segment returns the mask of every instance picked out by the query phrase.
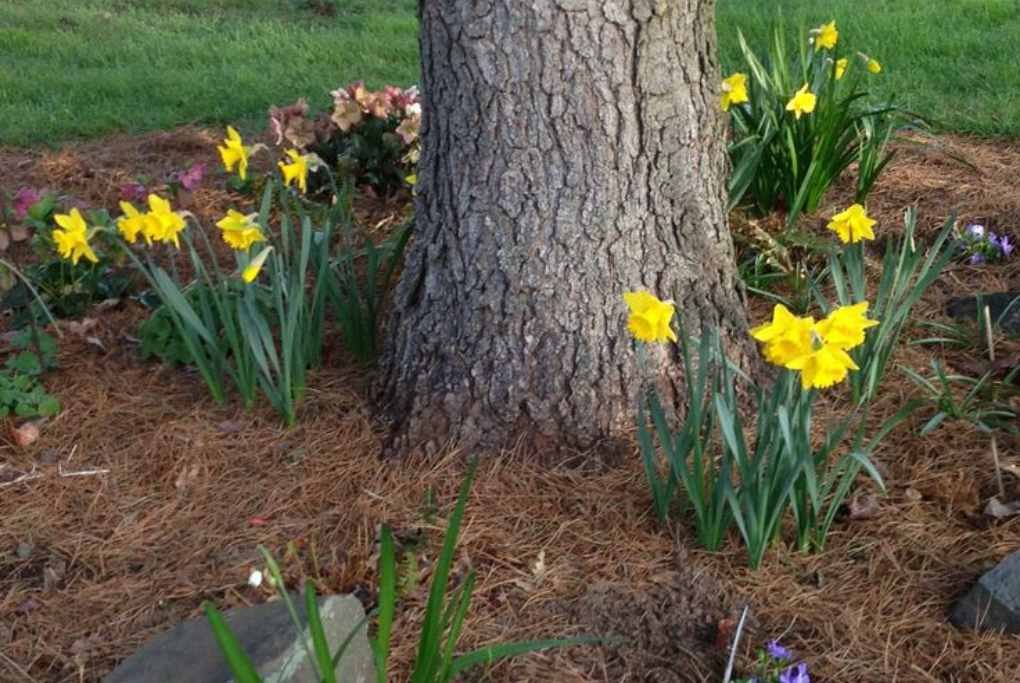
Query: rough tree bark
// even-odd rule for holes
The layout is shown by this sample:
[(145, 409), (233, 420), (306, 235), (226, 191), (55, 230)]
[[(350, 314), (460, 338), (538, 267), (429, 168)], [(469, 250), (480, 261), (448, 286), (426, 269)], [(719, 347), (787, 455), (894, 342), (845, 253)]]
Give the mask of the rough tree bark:
[[(724, 208), (725, 169), (724, 126), (719, 111), (713, 0), (419, 0), (424, 115), (415, 232), (389, 320), (376, 398), (390, 426), (390, 452), (413, 448), (433, 452), (452, 441), (471, 449), (495, 449), (523, 444), (546, 455), (620, 448), (631, 431), (639, 379), (621, 293), (641, 288), (675, 300), (684, 325), (695, 331), (704, 324), (742, 335), (746, 325)], [(676, 363), (662, 363), (659, 382), (677, 390)]]

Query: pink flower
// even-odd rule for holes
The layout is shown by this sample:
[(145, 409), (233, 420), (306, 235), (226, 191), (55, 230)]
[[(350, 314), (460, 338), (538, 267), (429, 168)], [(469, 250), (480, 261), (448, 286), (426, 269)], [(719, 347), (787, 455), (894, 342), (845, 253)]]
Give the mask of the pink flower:
[(275, 145), (281, 145), (285, 140), (300, 148), (304, 148), (314, 142), (314, 124), (306, 119), (308, 111), (308, 105), (306, 99), (302, 98), (291, 105), (279, 108), (274, 106), (270, 108), (270, 124), (275, 137)]
[(120, 199), (130, 202), (139, 202), (146, 198), (148, 193), (146, 187), (140, 183), (132, 182), (120, 186)]
[(191, 191), (197, 188), (202, 182), (206, 169), (206, 163), (199, 162), (194, 164), (186, 171), (178, 175), (177, 180), (185, 190)]
[(410, 145), (418, 138), (420, 126), (420, 116), (407, 116), (400, 124), (395, 131), (405, 145)]
[(28, 187), (23, 187), (18, 190), (14, 197), (13, 204), (14, 213), (17, 220), (24, 220), (32, 206), (36, 204), (42, 197), (41, 193), (36, 189)]

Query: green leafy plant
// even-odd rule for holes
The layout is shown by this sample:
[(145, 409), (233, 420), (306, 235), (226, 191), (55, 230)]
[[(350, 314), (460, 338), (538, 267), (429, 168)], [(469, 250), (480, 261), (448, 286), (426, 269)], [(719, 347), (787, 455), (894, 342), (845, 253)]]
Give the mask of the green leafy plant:
[(57, 415), (61, 408), (59, 401), (47, 393), (41, 382), (41, 375), (56, 366), (56, 340), (33, 325), (18, 331), (10, 340), (10, 344), (15, 353), (7, 359), (0, 374), (0, 418), (12, 415), (22, 418)]
[(413, 174), (419, 155), (418, 133), (422, 116), (417, 88), (402, 89), (389, 85), (378, 91), (370, 91), (359, 81), (332, 92), (333, 109), (310, 119), (307, 102), (300, 100), (293, 105), (270, 108), (270, 127), (279, 146), (285, 142), (299, 149), (313, 152), (340, 175), (352, 177), (358, 186), (367, 186), (381, 194), (390, 194), (407, 186), (407, 177)]
[[(783, 26), (774, 27), (767, 53), (759, 57), (739, 34), (739, 46), (751, 78), (746, 78), (746, 97), (734, 99), (728, 106), (733, 134), (729, 150), (733, 169), (729, 189), (731, 207), (744, 202), (763, 214), (785, 208), (788, 224), (793, 225), (801, 213), (816, 211), (830, 186), (853, 163), (858, 161), (857, 202), (863, 202), (893, 155), (885, 149), (897, 132), (914, 124), (899, 107), (873, 102), (860, 84), (867, 76), (866, 59), (844, 50), (841, 42), (828, 49), (814, 49), (807, 40), (800, 40), (796, 49), (790, 50)], [(815, 97), (810, 110), (796, 116), (787, 107), (799, 91)]]
[[(458, 656), (455, 652), (470, 605), (475, 584), (475, 572), (469, 571), (459, 586), (451, 590), (451, 575), (458, 536), (476, 467), (473, 462), (461, 486), (457, 502), (449, 519), (443, 545), (433, 570), (431, 586), (419, 637), (417, 653), (409, 680), (413, 683), (446, 683), (469, 669), (525, 653), (569, 645), (596, 643), (598, 638), (553, 639), (491, 645)], [(380, 537), (379, 591), (375, 635), (370, 639), (376, 670), (376, 680), (380, 683), (388, 682), (388, 663), (398, 592), (396, 548), (391, 530), (384, 525)], [(315, 662), (320, 683), (337, 683), (335, 669), (351, 639), (363, 625), (358, 625), (334, 653), (324, 635), (313, 585), (306, 581), (304, 594), (311, 641), (302, 643), (311, 661)], [(262, 680), (250, 659), (243, 651), (216, 608), (206, 602), (203, 607), (221, 649), (233, 675), (239, 683), (257, 683)], [(302, 622), (287, 592), (278, 566), (269, 553), (262, 550), (268, 568), (299, 632), (303, 631)]]
[[(679, 341), (684, 371), (686, 412), (678, 428), (671, 430), (657, 393), (652, 390), (643, 391), (638, 406), (638, 441), (648, 482), (652, 492), (654, 509), (660, 522), (666, 522), (679, 490), (684, 493), (694, 515), (696, 533), (699, 543), (709, 550), (719, 549), (732, 522), (727, 494), (732, 490), (731, 469), (728, 462), (718, 462), (710, 444), (715, 413), (711, 397), (719, 390), (722, 355), (721, 345), (717, 334), (703, 334), (692, 359), (691, 340), (682, 329)], [(652, 435), (658, 438), (658, 445), (666, 461), (666, 475), (660, 471), (657, 449)], [(638, 346), (639, 358), (643, 360), (644, 348)], [(652, 429), (647, 425), (650, 416)]]
[[(352, 213), (348, 210), (341, 212), (339, 222), (339, 248), (336, 255), (330, 257), (328, 266), (332, 276), (328, 280), (327, 296), (334, 312), (347, 349), (360, 361), (366, 363), (373, 361), (378, 353), (377, 336), (382, 299), (402, 258), (404, 249), (413, 231), (413, 222), (409, 221), (389, 239), (377, 245), (367, 236), (358, 236), (350, 219)], [(341, 189), (335, 204), (350, 203), (351, 192)]]
[[(32, 243), (36, 256), (36, 261), (22, 269), (25, 277), (4, 289), (0, 304), (0, 310), (12, 312), (11, 324), (16, 328), (54, 316), (61, 318), (73, 318), (81, 316), (94, 304), (103, 300), (121, 298), (131, 289), (132, 281), (118, 265), (116, 259), (102, 258), (97, 262), (81, 261), (76, 264), (55, 257), (56, 250), (52, 235), (53, 229), (53, 217), (58, 206), (57, 199), (51, 194), (35, 194), (36, 200), (24, 209), (22, 224), (33, 233)], [(89, 220), (104, 224), (109, 222), (109, 215), (104, 211), (89, 212)]]
[[(138, 326), (139, 348), (142, 358), (146, 360), (157, 358), (168, 365), (185, 365), (193, 363), (193, 359), (175, 324), (172, 312), (165, 305), (160, 305)], [(193, 305), (198, 302), (196, 298), (191, 296)]]
[(934, 415), (920, 428), (920, 435), (926, 435), (948, 421), (963, 421), (972, 424), (982, 431), (991, 432), (996, 429), (1016, 431), (1015, 425), (1018, 415), (1008, 400), (1003, 397), (1018, 393), (1015, 381), (1020, 371), (1020, 367), (1015, 368), (999, 381), (996, 370), (989, 370), (977, 378), (961, 374), (948, 373), (940, 361), (933, 359), (931, 365), (933, 373), (931, 377), (926, 377), (907, 367), (900, 368), (923, 392), (925, 402), (934, 408)]

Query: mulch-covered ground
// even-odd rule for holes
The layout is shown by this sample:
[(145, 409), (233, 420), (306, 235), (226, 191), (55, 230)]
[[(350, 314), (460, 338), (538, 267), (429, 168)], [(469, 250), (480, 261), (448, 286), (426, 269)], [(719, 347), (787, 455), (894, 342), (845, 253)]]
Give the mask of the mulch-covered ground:
[[(312, 376), (298, 426), (286, 431), (268, 408), (246, 413), (236, 405), (216, 406), (195, 374), (141, 361), (129, 338), (144, 313), (127, 303), (92, 315), (99, 344), (67, 331), (60, 344), (60, 368), (45, 380), (64, 405), (62, 414), (41, 424), (41, 439), (26, 449), (17, 449), (3, 432), (0, 450), (0, 681), (94, 681), (153, 634), (194, 615), (206, 598), (226, 607), (261, 602), (270, 594), (246, 585), (260, 543), (275, 551), (291, 581), (310, 576), (323, 592), (355, 592), (370, 605), (374, 598), (377, 529), (390, 523), (419, 578), (400, 606), (395, 657), (405, 665), (411, 658), (432, 562), (465, 466), (461, 452), (431, 461), (380, 462), (380, 440), (365, 398), (371, 372), (356, 368), (335, 343), (325, 368)], [(810, 663), (814, 681), (1015, 681), (1020, 679), (1016, 636), (961, 634), (945, 621), (948, 606), (984, 571), (1020, 545), (1020, 518), (995, 522), (981, 513), (995, 486), (987, 435), (961, 423), (948, 424), (922, 439), (916, 433), (929, 414), (921, 412), (895, 432), (876, 454), (890, 490), (869, 518), (838, 521), (825, 553), (807, 556), (776, 546), (759, 571), (749, 571), (736, 540), (718, 555), (698, 551), (685, 525), (663, 530), (654, 523), (638, 456), (620, 466), (567, 469), (536, 465), (526, 452), (486, 458), (478, 471), (459, 545), (457, 576), (473, 566), (479, 582), (462, 645), (575, 634), (614, 633), (628, 637), (624, 644), (570, 649), (521, 657), (478, 675), (493, 681), (718, 681), (721, 675), (728, 622), (749, 604), (751, 628), (741, 647), (743, 665), (765, 639), (778, 638)], [(954, 208), (962, 217), (1020, 237), (1020, 148), (1010, 143), (949, 139), (943, 149), (904, 147), (868, 204), (885, 229), (895, 229), (907, 204), (919, 207), (924, 234), (931, 234)], [(96, 205), (114, 206), (119, 186), (142, 175), (160, 176), (202, 160), (214, 167), (217, 132), (189, 130), (109, 139), (50, 154), (0, 150), (0, 186), (48, 186)], [(1017, 262), (989, 268), (953, 265), (918, 309), (917, 318), (939, 320), (949, 296), (1020, 286)], [(876, 422), (898, 410), (914, 389), (893, 370), (873, 414)], [(208, 221), (219, 217), (229, 197), (218, 189), (199, 189), (186, 207)], [(923, 369), (934, 351), (905, 345), (897, 361)], [(1004, 460), (1020, 464), (1018, 443), (1000, 434), (999, 449)], [(753, 301), (753, 317), (763, 317), (769, 304)], [(843, 408), (836, 397), (823, 410), (834, 415)], [(387, 207), (372, 206), (365, 211), (376, 221)], [(1001, 353), (1018, 348), (1004, 339)], [(842, 189), (831, 204), (846, 203)]]

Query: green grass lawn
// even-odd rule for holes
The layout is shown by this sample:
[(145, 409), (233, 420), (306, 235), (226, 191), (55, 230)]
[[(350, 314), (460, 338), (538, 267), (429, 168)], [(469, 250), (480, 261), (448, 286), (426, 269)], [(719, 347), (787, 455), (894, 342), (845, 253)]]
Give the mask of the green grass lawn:
[[(0, 0), (0, 145), (50, 144), (117, 131), (137, 132), (191, 123), (239, 122), (251, 127), (262, 126), (267, 106), (306, 97), (316, 106), (327, 106), (329, 90), (359, 78), (374, 87), (390, 82), (406, 86), (417, 79), (416, 0), (335, 0), (337, 15), (328, 18), (310, 11), (303, 0)], [(1014, 43), (1020, 32), (1020, 4), (1015, 0), (781, 0), (718, 0), (718, 19), (723, 63), (728, 71), (736, 66), (736, 30), (742, 29), (754, 45), (761, 43), (780, 6), (788, 25), (810, 27), (834, 17), (838, 21), (842, 39), (875, 55), (886, 70), (873, 80), (883, 93), (933, 120), (940, 129), (984, 135), (1020, 136), (1020, 53)]]
[(239, 122), (262, 126), (270, 104), (287, 104), (303, 96), (323, 108), (329, 101), (328, 91), (359, 78), (376, 87), (386, 82), (410, 84), (418, 80), (415, 0), (341, 0), (336, 17), (323, 17), (307, 9), (305, 0), (0, 0), (0, 145), (49, 144), (121, 130), (133, 132), (171, 127), (190, 122)]

